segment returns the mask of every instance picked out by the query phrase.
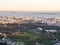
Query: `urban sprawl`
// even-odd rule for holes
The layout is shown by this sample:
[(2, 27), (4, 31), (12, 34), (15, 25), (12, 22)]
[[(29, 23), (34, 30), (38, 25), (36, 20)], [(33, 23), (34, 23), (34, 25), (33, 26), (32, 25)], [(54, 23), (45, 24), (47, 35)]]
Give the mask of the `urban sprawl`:
[(11, 23), (23, 23), (21, 22), (26, 23), (32, 22), (31, 23), (37, 22), (46, 23), (50, 25), (54, 24), (52, 25), (58, 25), (59, 27), (60, 23), (59, 25), (60, 21), (60, 17), (51, 18), (47, 17), (43, 18), (44, 17), (37, 17), (25, 16), (0, 16), (0, 24), (4, 24)]
[(60, 45), (60, 17), (53, 17), (55, 18), (47, 17), (40, 17), (26, 16), (0, 16), (0, 44), (3, 45)]

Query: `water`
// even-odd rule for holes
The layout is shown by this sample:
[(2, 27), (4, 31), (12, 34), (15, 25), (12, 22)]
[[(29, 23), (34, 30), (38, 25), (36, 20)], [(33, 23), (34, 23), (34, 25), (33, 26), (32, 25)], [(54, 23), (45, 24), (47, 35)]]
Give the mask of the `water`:
[(0, 16), (30, 16), (41, 17), (60, 17), (60, 13), (26, 13), (16, 12), (18, 13), (14, 12), (0, 12)]

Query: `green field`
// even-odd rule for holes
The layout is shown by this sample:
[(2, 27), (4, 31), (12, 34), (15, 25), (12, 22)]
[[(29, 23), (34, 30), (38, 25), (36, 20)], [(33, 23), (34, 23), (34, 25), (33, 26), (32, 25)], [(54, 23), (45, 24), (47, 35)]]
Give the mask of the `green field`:
[[(32, 45), (33, 43), (36, 43), (38, 41), (39, 43), (43, 43), (47, 45), (49, 45), (55, 42), (52, 41), (53, 39), (60, 39), (60, 32), (57, 32), (57, 33), (46, 33), (46, 32), (42, 32), (38, 30), (33, 30), (29, 32), (21, 33), (21, 32), (18, 35), (10, 36), (11, 39), (16, 42), (25, 42), (26, 43), (26, 45), (28, 45), (29, 44)], [(36, 32), (38, 32), (38, 34)], [(51, 40), (52, 39), (52, 40)]]

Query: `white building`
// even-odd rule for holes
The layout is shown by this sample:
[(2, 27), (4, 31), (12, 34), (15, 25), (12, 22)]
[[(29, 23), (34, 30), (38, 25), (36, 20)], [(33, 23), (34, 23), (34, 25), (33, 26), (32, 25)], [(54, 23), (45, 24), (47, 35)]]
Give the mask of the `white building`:
[(54, 33), (58, 31), (56, 30), (46, 30), (44, 31)]
[(42, 31), (43, 29), (40, 27), (38, 27), (38, 30)]

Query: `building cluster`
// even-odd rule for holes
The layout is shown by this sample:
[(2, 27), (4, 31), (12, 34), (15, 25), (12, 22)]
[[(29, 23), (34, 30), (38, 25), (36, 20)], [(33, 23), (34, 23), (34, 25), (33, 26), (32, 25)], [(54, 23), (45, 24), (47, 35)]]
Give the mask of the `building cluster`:
[(25, 23), (30, 22), (39, 21), (43, 19), (41, 18), (33, 17), (25, 16), (0, 16), (0, 24), (4, 24), (11, 23)]
[(24, 16), (0, 16), (0, 24), (13, 23), (25, 23), (32, 22), (36, 22), (47, 23), (49, 25), (60, 25), (60, 18), (58, 17), (54, 18), (44, 17), (45, 18), (40, 17), (36, 17)]

